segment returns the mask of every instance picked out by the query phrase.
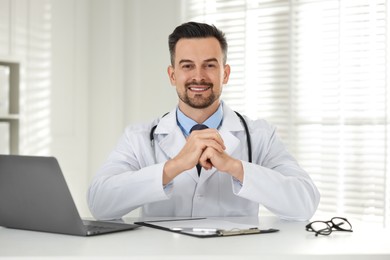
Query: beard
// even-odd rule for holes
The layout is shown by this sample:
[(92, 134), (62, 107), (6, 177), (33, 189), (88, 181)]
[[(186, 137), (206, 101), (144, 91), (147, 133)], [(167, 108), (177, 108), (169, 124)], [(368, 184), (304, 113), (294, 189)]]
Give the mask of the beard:
[(220, 95), (217, 96), (213, 91), (212, 90), (210, 96), (205, 97), (201, 94), (195, 94), (194, 97), (189, 97), (188, 93), (189, 89), (189, 86), (193, 85), (194, 86), (200, 85), (204, 86), (205, 85), (209, 86), (211, 90), (213, 89), (213, 84), (211, 83), (207, 83), (201, 82), (203, 83), (190, 82), (192, 83), (187, 83), (185, 86), (185, 90), (182, 94), (178, 90), (177, 93), (180, 100), (189, 106), (193, 108), (199, 109), (203, 109), (208, 107), (214, 103), (219, 97)]

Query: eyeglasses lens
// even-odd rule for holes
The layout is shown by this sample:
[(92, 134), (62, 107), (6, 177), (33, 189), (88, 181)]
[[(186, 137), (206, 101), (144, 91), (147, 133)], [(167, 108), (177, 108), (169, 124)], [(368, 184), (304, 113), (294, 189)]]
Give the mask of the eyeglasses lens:
[(315, 232), (319, 234), (325, 235), (329, 235), (332, 231), (330, 226), (325, 222), (321, 221), (316, 221), (311, 223), (311, 227), (313, 230)]
[(336, 218), (332, 218), (331, 222), (332, 222), (335, 228), (339, 230), (349, 231), (352, 230), (352, 226), (351, 225), (346, 219), (335, 217)]

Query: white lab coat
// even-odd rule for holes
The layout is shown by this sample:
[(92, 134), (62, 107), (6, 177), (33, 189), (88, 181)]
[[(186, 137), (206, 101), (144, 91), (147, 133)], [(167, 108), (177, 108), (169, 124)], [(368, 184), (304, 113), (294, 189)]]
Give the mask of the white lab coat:
[[(224, 117), (219, 131), (225, 143), (227, 153), (233, 157), (242, 160), (244, 171), (244, 178), (242, 185), (226, 173), (220, 172), (213, 168), (209, 170), (203, 169), (199, 178), (195, 167), (179, 175), (165, 188), (162, 184), (162, 179), (164, 163), (178, 154), (186, 142), (185, 138), (176, 122), (176, 110), (172, 111), (160, 120), (156, 120), (148, 124), (138, 124), (127, 127), (124, 134), (104, 165), (98, 172), (92, 182), (88, 194), (88, 204), (93, 215), (98, 219), (118, 219), (136, 208), (142, 207), (141, 214), (145, 217), (169, 217), (176, 216), (183, 217), (214, 216), (258, 216), (259, 203), (284, 219), (299, 220), (306, 220), (311, 218), (317, 208), (320, 196), (318, 191), (307, 173), (301, 169), (275, 134), (275, 129), (263, 120), (252, 121), (246, 118), (250, 133), (252, 143), (253, 163), (248, 163), (248, 154), (245, 130), (240, 120), (234, 112), (225, 103), (223, 110)], [(154, 146), (151, 145), (150, 129), (157, 124)]]

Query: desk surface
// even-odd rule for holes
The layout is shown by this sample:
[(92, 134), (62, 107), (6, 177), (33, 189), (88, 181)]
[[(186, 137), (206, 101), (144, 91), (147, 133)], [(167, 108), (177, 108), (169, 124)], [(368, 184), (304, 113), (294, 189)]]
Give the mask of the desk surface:
[[(68, 259), (97, 259), (101, 258), (118, 259), (184, 259), (283, 259), (326, 259), (390, 259), (390, 230), (368, 227), (363, 224), (352, 221), (354, 232), (334, 232), (329, 236), (323, 236), (315, 237), (313, 233), (305, 231), (306, 222), (290, 222), (281, 220), (275, 217), (260, 217), (260, 224), (260, 228), (278, 228), (280, 232), (267, 234), (212, 238), (198, 238), (145, 227), (141, 227), (135, 230), (91, 237), (81, 237), (11, 229), (0, 227), (0, 258), (10, 258), (49, 259), (61, 257)], [(230, 221), (253, 224), (259, 222), (258, 218), (229, 218)], [(133, 223), (134, 219), (129, 219), (125, 221)]]

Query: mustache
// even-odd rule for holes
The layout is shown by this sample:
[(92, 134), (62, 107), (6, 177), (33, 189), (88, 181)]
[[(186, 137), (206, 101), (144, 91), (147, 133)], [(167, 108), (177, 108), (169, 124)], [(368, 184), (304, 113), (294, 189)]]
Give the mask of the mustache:
[(213, 83), (207, 82), (198, 82), (195, 81), (191, 82), (185, 84), (186, 87), (193, 86), (204, 86), (213, 87)]

